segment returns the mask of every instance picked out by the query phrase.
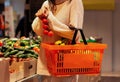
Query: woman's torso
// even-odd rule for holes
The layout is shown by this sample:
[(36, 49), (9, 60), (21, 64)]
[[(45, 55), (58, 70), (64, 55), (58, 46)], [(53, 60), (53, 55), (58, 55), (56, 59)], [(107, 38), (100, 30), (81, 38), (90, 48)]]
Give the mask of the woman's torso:
[[(69, 25), (70, 18), (69, 14), (70, 16), (70, 7), (69, 0), (66, 0), (66, 1), (60, 4), (55, 6), (55, 10), (56, 9), (53, 13), (56, 18), (61, 22), (64, 24)], [(53, 43), (58, 40), (62, 38), (63, 37), (57, 36), (59, 35), (53, 34), (55, 35), (51, 37), (47, 36), (44, 36), (42, 40), (44, 41), (42, 42)], [(47, 1), (47, 3), (48, 3), (48, 2)]]

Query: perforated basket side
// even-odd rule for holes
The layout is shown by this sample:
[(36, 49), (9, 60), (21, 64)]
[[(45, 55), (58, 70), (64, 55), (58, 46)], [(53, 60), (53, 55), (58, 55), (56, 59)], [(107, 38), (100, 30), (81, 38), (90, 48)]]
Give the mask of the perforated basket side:
[(47, 50), (46, 52), (47, 62), (48, 68), (51, 74), (56, 75), (67, 75), (71, 74), (69, 75), (78, 74), (96, 74), (100, 73), (101, 67), (102, 58), (103, 52), (105, 50), (101, 49), (98, 49), (88, 50), (82, 49), (84, 50)]

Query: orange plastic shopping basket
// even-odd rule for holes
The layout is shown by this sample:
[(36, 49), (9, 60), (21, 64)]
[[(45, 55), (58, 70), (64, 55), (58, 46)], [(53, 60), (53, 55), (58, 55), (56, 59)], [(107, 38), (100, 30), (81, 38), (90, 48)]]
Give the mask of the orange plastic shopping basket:
[(86, 46), (85, 43), (76, 44), (72, 45), (63, 45), (65, 46), (59, 45), (53, 45), (45, 43), (42, 43), (41, 45), (45, 50), (46, 57), (47, 61), (47, 66), (50, 73), (55, 76), (60, 76), (79, 74), (99, 74), (101, 70), (102, 56), (103, 58), (104, 49), (107, 47), (106, 44), (96, 43), (88, 43)]

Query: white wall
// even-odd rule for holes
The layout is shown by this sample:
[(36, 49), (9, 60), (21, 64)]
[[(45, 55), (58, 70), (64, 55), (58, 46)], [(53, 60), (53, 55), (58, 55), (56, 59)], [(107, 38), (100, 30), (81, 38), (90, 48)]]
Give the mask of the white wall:
[(106, 50), (105, 49), (105, 53), (103, 59), (102, 72), (120, 72), (120, 53), (119, 55), (120, 51), (120, 37), (119, 39), (120, 31), (120, 1), (118, 0), (116, 0), (115, 9), (114, 11), (85, 11), (84, 27), (84, 29), (86, 36), (93, 36), (102, 37), (103, 39), (103, 43), (106, 43), (108, 46)]
[(120, 34), (120, 0), (116, 0), (116, 8), (113, 14), (113, 57), (112, 55), (113, 59), (113, 71), (120, 72), (120, 63), (119, 65), (120, 61), (120, 36), (119, 38)]
[(86, 36), (88, 37), (91, 36), (98, 37), (102, 37), (103, 39), (103, 43), (107, 44), (108, 46), (106, 50), (105, 48), (105, 53), (103, 57), (103, 62), (102, 69), (104, 72), (108, 72), (112, 71), (112, 19), (111, 21), (112, 17), (112, 11), (85, 11), (84, 27), (84, 31)]

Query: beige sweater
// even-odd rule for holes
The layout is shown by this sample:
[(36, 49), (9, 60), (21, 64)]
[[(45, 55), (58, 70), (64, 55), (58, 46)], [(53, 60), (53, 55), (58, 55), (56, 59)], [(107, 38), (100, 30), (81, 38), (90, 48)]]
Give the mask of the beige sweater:
[[(42, 38), (42, 42), (54, 42), (62, 37), (70, 39), (72, 39), (74, 31), (73, 33), (72, 29), (71, 31), (68, 26), (71, 25), (77, 28), (81, 28), (82, 30), (83, 25), (82, 27), (83, 23), (84, 11), (83, 7), (82, 0), (72, 0), (70, 3), (69, 0), (66, 0), (65, 2), (56, 6), (57, 8), (56, 12), (53, 14), (50, 10), (49, 13), (48, 18), (50, 27), (54, 32), (55, 33), (54, 36), (50, 37), (49, 37), (45, 35), (43, 35), (42, 30), (42, 26), (41, 28), (42, 24), (41, 21), (37, 16), (34, 20), (32, 24), (33, 31), (38, 35), (40, 35)], [(44, 49), (41, 48), (41, 53), (38, 60), (39, 60), (38, 63), (39, 63), (37, 69), (38, 67), (37, 72), (38, 74), (47, 75), (49, 75), (49, 73), (46, 67), (46, 63), (44, 53)], [(45, 7), (43, 6), (49, 7), (48, 2), (49, 1), (45, 1), (42, 6), (41, 8)], [(79, 32), (77, 37), (80, 38), (79, 34)]]

